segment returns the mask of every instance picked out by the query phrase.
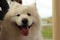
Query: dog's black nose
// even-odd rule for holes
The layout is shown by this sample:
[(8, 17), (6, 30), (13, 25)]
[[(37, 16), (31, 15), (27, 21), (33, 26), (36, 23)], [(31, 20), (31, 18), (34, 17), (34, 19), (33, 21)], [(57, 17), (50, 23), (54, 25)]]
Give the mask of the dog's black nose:
[(26, 25), (28, 24), (28, 19), (24, 18), (22, 21), (23, 24)]

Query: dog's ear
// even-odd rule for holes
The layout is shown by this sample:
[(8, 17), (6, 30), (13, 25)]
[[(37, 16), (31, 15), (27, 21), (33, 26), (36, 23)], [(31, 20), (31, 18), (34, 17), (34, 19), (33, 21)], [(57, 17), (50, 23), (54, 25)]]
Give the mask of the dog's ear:
[(29, 5), (32, 7), (36, 7), (36, 3), (33, 3)]
[(37, 8), (36, 3), (33, 3), (28, 6), (28, 7), (33, 10), (37, 10)]
[(35, 9), (36, 7), (37, 9), (36, 3), (33, 3), (28, 6)]
[(4, 20), (3, 19), (9, 8), (9, 6), (6, 0), (0, 0), (0, 6), (2, 10), (1, 12), (0, 10), (0, 20)]
[(13, 10), (17, 8), (17, 7), (21, 7), (23, 5), (15, 1), (12, 2), (11, 2), (9, 10)]

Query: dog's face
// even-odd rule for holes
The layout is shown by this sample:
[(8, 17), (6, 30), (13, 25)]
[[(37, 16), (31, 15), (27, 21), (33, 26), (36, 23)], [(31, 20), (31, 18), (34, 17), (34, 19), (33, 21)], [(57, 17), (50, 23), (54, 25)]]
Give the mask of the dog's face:
[(20, 8), (20, 6), (16, 8), (15, 8), (9, 12), (11, 12), (10, 16), (11, 14), (11, 19), (10, 19), (12, 23), (13, 21), (17, 28), (19, 28), (21, 30), (23, 35), (26, 36), (28, 35), (29, 31), (29, 30), (33, 25), (37, 23), (38, 19), (37, 21), (38, 17), (38, 16), (35, 4), (34, 4), (30, 6), (21, 6)]
[(25, 9), (25, 10), (20, 11), (22, 12), (17, 12), (15, 16), (12, 17), (12, 21), (13, 21), (19, 26), (24, 28), (29, 27), (30, 29), (30, 27), (34, 22), (34, 17), (33, 17), (31, 12), (27, 12), (29, 11)]

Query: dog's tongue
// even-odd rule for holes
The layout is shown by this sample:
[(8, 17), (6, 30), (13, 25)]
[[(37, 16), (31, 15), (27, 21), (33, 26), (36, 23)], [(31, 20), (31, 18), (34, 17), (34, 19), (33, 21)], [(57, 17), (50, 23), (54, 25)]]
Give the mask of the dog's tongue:
[(27, 26), (26, 28), (22, 28), (22, 29), (21, 32), (22, 30), (22, 35), (27, 36), (29, 32), (29, 30)]

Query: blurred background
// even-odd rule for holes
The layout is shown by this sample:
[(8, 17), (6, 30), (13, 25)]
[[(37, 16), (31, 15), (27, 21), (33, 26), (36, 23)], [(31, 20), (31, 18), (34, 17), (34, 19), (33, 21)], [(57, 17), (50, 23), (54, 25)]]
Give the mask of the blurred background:
[[(22, 3), (21, 1), (21, 0), (15, 0), (18, 1), (20, 3), (21, 3), (24, 5), (28, 5), (34, 3), (36, 3), (36, 6), (38, 10), (38, 14), (39, 13), (42, 24), (42, 35), (44, 39), (45, 40), (52, 40), (53, 35), (52, 37), (53, 33), (52, 28), (52, 0), (22, 0)], [(7, 0), (9, 4), (10, 4), (10, 0)], [(12, 0), (12, 1), (13, 1), (14, 0)]]

